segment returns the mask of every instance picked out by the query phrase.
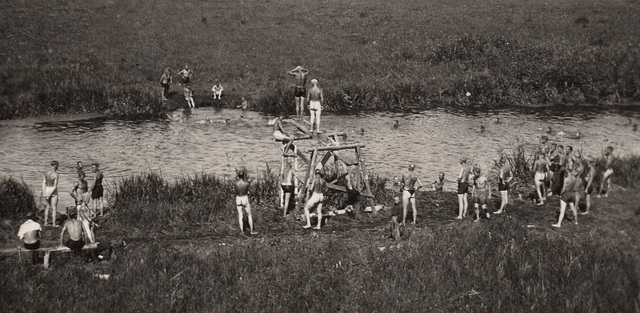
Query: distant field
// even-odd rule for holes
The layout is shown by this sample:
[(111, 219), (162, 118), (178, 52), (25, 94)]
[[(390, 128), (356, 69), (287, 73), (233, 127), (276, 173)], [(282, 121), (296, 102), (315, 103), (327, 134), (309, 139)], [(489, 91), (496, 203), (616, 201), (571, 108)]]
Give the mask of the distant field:
[[(195, 93), (204, 102), (214, 81), (221, 80), (231, 97), (247, 96), (264, 109), (276, 110), (289, 107), (289, 81), (285, 71), (299, 64), (308, 68), (327, 90), (329, 108), (334, 110), (353, 109), (384, 109), (388, 107), (430, 103), (499, 105), (590, 102), (613, 103), (640, 99), (639, 78), (640, 7), (637, 1), (505, 1), (427, 1), (408, 0), (392, 1), (252, 1), (124, 1), (26, 1), (10, 0), (0, 4), (2, 41), (0, 45), (0, 119), (51, 112), (102, 111), (134, 115), (149, 111), (153, 114), (166, 109), (158, 100), (158, 81), (163, 67), (169, 66), (175, 71), (188, 63), (195, 71)], [(182, 104), (181, 97), (175, 95), (171, 105)], [(146, 110), (125, 108), (142, 103)], [(471, 97), (462, 96), (468, 91), (472, 93)]]

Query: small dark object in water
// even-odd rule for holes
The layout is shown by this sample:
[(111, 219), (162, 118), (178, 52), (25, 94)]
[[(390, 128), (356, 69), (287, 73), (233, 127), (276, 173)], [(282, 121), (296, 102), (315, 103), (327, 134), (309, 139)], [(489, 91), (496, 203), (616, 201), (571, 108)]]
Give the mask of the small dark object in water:
[(201, 22), (205, 25), (207, 25), (207, 18), (206, 17), (202, 17), (201, 20)]
[(551, 126), (547, 127), (547, 131), (545, 131), (549, 134), (551, 134), (553, 131), (551, 127), (549, 127)]
[(483, 125), (481, 125), (480, 131), (483, 132), (485, 131), (485, 126)]
[(364, 127), (363, 129), (362, 127), (361, 130), (360, 129), (362, 135), (364, 135), (365, 131)]
[(398, 128), (399, 126), (399, 122), (400, 121), (396, 120), (393, 126), (394, 128)]
[(638, 125), (637, 124), (633, 124), (632, 129), (634, 130), (632, 131), (637, 131), (638, 129)]

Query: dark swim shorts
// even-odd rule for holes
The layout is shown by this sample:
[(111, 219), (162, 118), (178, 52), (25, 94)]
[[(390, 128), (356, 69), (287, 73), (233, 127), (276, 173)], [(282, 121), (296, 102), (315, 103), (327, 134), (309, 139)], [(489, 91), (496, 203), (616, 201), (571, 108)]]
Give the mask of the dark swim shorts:
[(565, 190), (565, 192), (563, 192), (561, 196), (561, 200), (567, 203), (574, 203), (575, 201), (575, 194), (573, 191)]
[(294, 192), (295, 190), (295, 186), (291, 184), (281, 184), (281, 187), (284, 192)]
[(505, 183), (507, 182), (503, 183), (498, 183), (498, 190), (501, 191), (508, 191), (510, 186), (509, 187), (509, 183)]
[(295, 88), (294, 96), (297, 97), (304, 97), (306, 92), (306, 91), (305, 87), (301, 87), (297, 86)]
[(461, 195), (464, 194), (468, 193), (469, 185), (470, 184), (466, 183), (459, 182), (458, 185), (458, 190), (457, 194)]
[(25, 243), (24, 244), (25, 249), (31, 250), (35, 250), (40, 248), (40, 242), (39, 240), (34, 243), (31, 244)]
[(103, 187), (102, 185), (99, 185), (95, 186), (91, 194), (91, 199), (98, 199), (103, 197)]
[(73, 251), (77, 251), (82, 249), (83, 248), (85, 244), (83, 240), (82, 239), (77, 241), (75, 241), (70, 239), (64, 244)]

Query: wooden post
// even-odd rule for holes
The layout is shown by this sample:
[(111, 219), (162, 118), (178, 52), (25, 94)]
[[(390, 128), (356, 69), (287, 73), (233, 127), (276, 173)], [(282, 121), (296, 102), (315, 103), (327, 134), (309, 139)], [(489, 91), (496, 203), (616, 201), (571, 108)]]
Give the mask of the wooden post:
[[(364, 162), (361, 154), (361, 150), (359, 146), (356, 147), (356, 152), (358, 160), (359, 160), (359, 164), (363, 173), (363, 178), (366, 190), (368, 194), (373, 195), (368, 180), (368, 175), (366, 171), (365, 163)], [(372, 210), (373, 215), (377, 215), (377, 211), (375, 209), (375, 202), (374, 198), (369, 198), (369, 202)]]
[(300, 204), (302, 207), (306, 203), (307, 199), (306, 200), (307, 188), (307, 183), (314, 171), (314, 164), (316, 163), (317, 155), (317, 150), (312, 150), (311, 160), (308, 166), (307, 172), (304, 179), (303, 186), (300, 192), (299, 199)]

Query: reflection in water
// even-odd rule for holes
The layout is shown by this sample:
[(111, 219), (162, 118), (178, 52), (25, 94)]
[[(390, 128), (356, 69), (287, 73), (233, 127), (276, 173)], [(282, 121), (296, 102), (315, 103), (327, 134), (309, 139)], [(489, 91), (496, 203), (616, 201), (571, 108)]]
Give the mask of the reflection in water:
[[(0, 124), (0, 175), (24, 179), (39, 195), (42, 176), (50, 161), (55, 159), (61, 163), (60, 176), (61, 207), (71, 205), (71, 198), (66, 195), (75, 181), (75, 162), (82, 161), (86, 164), (100, 162), (108, 187), (123, 176), (158, 169), (165, 178), (171, 179), (204, 172), (222, 175), (233, 175), (235, 167), (244, 165), (254, 173), (267, 167), (279, 168), (279, 144), (273, 141), (267, 121), (270, 117), (247, 111), (242, 118), (240, 110), (199, 108), (191, 111), (178, 110), (163, 120), (114, 121), (103, 118), (52, 122), (39, 122), (22, 125), (14, 123)], [(583, 150), (584, 154), (598, 155), (604, 146), (613, 145), (618, 155), (640, 152), (640, 132), (632, 130), (632, 123), (638, 123), (639, 112), (560, 112), (549, 109), (523, 109), (471, 111), (452, 108), (445, 108), (405, 113), (392, 112), (335, 116), (328, 115), (322, 120), (325, 131), (345, 131), (348, 135), (348, 141), (364, 143), (365, 158), (371, 171), (391, 177), (404, 170), (409, 161), (418, 164), (416, 171), (423, 181), (433, 181), (441, 170), (452, 180), (457, 174), (459, 157), (465, 156), (485, 168), (496, 158), (501, 150), (511, 148), (517, 143), (536, 143), (538, 137), (551, 128), (551, 140)], [(581, 133), (581, 139), (571, 139), (569, 134)]]

